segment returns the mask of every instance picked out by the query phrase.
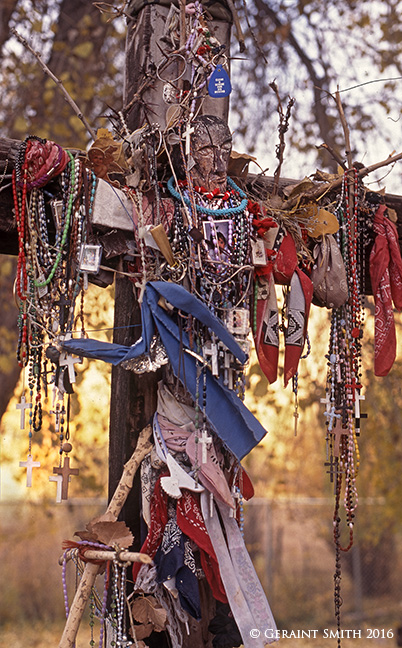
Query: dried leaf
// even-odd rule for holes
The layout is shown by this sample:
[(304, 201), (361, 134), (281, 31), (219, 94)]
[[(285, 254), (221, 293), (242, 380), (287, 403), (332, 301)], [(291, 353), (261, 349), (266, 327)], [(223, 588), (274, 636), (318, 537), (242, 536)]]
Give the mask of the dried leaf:
[(137, 640), (141, 640), (147, 637), (149, 637), (154, 630), (154, 627), (152, 623), (146, 623), (148, 624), (135, 625), (134, 627)]
[(392, 222), (396, 224), (398, 219), (397, 217), (397, 213), (394, 209), (388, 208), (387, 209), (388, 217)]
[(79, 536), (82, 540), (86, 540), (96, 542), (100, 542), (106, 545), (111, 546), (117, 545), (121, 548), (129, 548), (133, 542), (133, 535), (124, 522), (117, 522), (112, 513), (107, 513), (101, 516), (93, 518), (86, 526), (86, 531), (75, 531), (75, 535)]
[(134, 619), (140, 623), (147, 623), (149, 620), (149, 605), (147, 602), (147, 597), (141, 596), (143, 597), (137, 597), (132, 604), (131, 608)]
[(290, 185), (286, 186), (283, 190), (284, 195), (289, 198), (302, 194), (316, 186), (307, 176), (303, 180), (295, 184)]
[(248, 173), (248, 168), (251, 161), (256, 162), (256, 158), (248, 154), (244, 153), (239, 153), (233, 150), (232, 151), (230, 157), (228, 168), (228, 175), (238, 177), (246, 177)]
[(106, 545), (112, 546), (117, 545), (122, 548), (127, 548), (131, 546), (133, 542), (133, 536), (131, 532), (123, 521), (116, 521), (114, 522), (100, 522), (94, 525), (93, 529), (97, 536), (100, 542), (104, 543)]
[[(152, 595), (145, 597), (139, 597), (135, 599), (131, 607), (132, 612), (134, 619), (147, 628), (149, 622), (156, 632), (161, 632), (166, 626), (167, 618), (167, 614), (165, 610)], [(136, 635), (137, 633), (137, 627), (136, 629)], [(143, 635), (144, 637), (149, 635)]]
[(150, 620), (153, 625), (156, 632), (160, 632), (165, 629), (167, 621), (167, 614), (166, 610), (155, 601), (154, 605), (150, 604)]
[(317, 204), (310, 204), (304, 212), (297, 215), (300, 217), (306, 218), (306, 228), (309, 234), (313, 238), (317, 238), (325, 234), (333, 234), (337, 232), (339, 228), (339, 224), (335, 215), (328, 211), (319, 207)]

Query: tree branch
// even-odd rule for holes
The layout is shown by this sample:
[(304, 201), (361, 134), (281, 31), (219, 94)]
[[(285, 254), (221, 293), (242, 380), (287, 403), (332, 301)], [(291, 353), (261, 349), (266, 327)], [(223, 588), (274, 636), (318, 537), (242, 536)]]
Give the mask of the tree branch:
[(58, 86), (62, 92), (67, 102), (81, 121), (93, 139), (96, 140), (96, 133), (89, 124), (85, 117), (78, 106), (69, 94), (60, 79), (57, 78), (44, 62), (41, 57), (41, 55), (30, 46), (26, 39), (19, 34), (16, 29), (12, 28), (10, 31), (19, 41), (27, 49), (35, 56), (44, 71)]

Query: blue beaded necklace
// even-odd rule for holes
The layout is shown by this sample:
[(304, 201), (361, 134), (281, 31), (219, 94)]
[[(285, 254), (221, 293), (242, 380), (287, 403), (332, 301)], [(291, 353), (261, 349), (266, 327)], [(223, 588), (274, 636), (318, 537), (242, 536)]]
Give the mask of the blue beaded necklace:
[[(200, 205), (196, 205), (197, 212), (208, 215), (218, 215), (222, 216), (239, 214), (245, 210), (248, 203), (248, 199), (246, 195), (234, 182), (230, 177), (227, 177), (227, 184), (238, 193), (242, 200), (238, 206), (220, 209), (212, 209)], [(167, 183), (169, 191), (173, 197), (179, 200), (183, 200), (187, 206), (191, 207), (191, 201), (185, 196), (180, 194), (174, 187), (174, 177), (172, 176)]]

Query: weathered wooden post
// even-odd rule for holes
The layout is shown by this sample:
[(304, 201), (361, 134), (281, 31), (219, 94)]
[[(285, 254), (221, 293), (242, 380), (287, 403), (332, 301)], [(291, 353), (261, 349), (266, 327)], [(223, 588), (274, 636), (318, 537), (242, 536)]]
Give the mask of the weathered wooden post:
[[(150, 73), (154, 74), (166, 60), (161, 47), (167, 47), (162, 39), (166, 33), (166, 20), (174, 5), (169, 3), (151, 5), (141, 0), (132, 0), (128, 10), (132, 17), (127, 26), (124, 101), (124, 112), (129, 130), (133, 131), (148, 123), (158, 123), (162, 130), (166, 124), (166, 111), (169, 106), (163, 99), (165, 82), (159, 79), (143, 91), (143, 85)], [(124, 463), (131, 454), (140, 430), (144, 427), (156, 408), (156, 390), (160, 372), (138, 375), (119, 367), (112, 368), (109, 451), (109, 498), (113, 494), (121, 475)], [(116, 274), (115, 297), (114, 342), (126, 345), (133, 344), (140, 334), (140, 307), (134, 296), (133, 285), (125, 276)], [(224, 46), (229, 58), (231, 23), (231, 13), (225, 2), (216, 2), (206, 8), (213, 18), (212, 25), (213, 33)], [(135, 547), (139, 549), (139, 475), (137, 475), (133, 490), (127, 501), (121, 516), (130, 527), (135, 537)], [(214, 114), (228, 121), (229, 97), (216, 99), (207, 97), (202, 106), (202, 114)], [(173, 79), (180, 74), (180, 58), (164, 70), (163, 79)]]

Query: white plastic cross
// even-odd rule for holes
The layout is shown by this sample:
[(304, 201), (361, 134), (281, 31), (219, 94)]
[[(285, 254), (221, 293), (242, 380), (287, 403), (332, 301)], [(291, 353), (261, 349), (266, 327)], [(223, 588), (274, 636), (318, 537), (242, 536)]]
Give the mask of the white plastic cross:
[(32, 487), (32, 469), (35, 467), (40, 467), (40, 462), (34, 462), (31, 454), (29, 454), (26, 461), (21, 461), (19, 462), (19, 466), (27, 469), (27, 476), (26, 487)]

